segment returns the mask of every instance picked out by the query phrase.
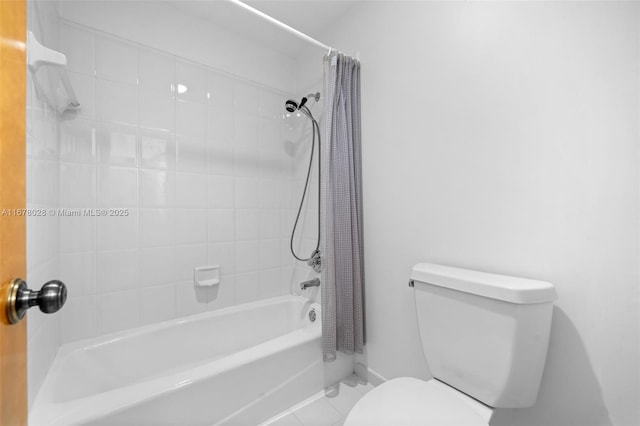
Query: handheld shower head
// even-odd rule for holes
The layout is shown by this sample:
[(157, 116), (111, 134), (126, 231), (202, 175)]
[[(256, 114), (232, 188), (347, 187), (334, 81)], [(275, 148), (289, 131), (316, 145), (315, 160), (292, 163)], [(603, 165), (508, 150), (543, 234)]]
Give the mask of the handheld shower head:
[(285, 102), (285, 108), (288, 112), (292, 113), (296, 111), (299, 108), (297, 103), (294, 100), (290, 99)]
[(318, 92), (309, 94), (301, 99), (299, 103), (291, 99), (287, 100), (285, 103), (285, 109), (290, 113), (292, 113), (303, 108), (309, 99), (310, 98), (314, 99), (317, 102), (320, 98), (320, 93)]

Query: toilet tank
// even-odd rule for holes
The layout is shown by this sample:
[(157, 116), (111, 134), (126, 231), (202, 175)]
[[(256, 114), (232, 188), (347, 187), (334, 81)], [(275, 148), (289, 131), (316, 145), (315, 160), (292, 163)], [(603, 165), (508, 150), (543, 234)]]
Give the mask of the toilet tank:
[(468, 270), (427, 263), (414, 265), (410, 283), (414, 288), (418, 324), (425, 358), (434, 377), (492, 407), (529, 407), (535, 403), (547, 354), (552, 314), (553, 302), (557, 297), (554, 286), (547, 282)]

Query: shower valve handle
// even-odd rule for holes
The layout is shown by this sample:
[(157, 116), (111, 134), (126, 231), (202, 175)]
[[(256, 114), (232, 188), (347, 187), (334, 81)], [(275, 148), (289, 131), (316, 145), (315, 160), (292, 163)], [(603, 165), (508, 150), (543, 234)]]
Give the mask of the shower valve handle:
[(320, 251), (316, 249), (312, 254), (308, 260), (307, 265), (313, 268), (315, 272), (321, 272), (321, 258)]
[(67, 296), (67, 290), (65, 285), (62, 281), (56, 280), (52, 280), (45, 283), (39, 291), (29, 290), (25, 281), (19, 278), (15, 278), (10, 282), (6, 294), (6, 319), (9, 324), (14, 324), (20, 321), (24, 316), (27, 310), (32, 307), (37, 305), (43, 313), (53, 313), (58, 311), (65, 304)]

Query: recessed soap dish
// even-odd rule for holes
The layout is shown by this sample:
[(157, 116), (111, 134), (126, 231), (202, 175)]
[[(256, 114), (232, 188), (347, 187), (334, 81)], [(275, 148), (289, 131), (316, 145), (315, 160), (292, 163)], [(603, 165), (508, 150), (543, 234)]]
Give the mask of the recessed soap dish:
[(220, 265), (212, 265), (208, 266), (194, 267), (194, 287), (210, 287), (215, 286), (220, 284)]

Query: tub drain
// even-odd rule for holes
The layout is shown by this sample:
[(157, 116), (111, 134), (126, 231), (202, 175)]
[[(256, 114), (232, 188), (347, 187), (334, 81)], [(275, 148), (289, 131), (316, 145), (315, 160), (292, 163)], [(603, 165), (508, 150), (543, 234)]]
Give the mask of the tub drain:
[(314, 308), (310, 310), (308, 315), (311, 322), (314, 322), (316, 319), (316, 315), (315, 308)]

